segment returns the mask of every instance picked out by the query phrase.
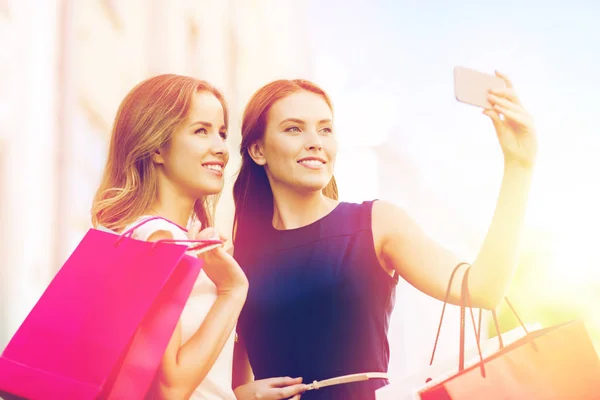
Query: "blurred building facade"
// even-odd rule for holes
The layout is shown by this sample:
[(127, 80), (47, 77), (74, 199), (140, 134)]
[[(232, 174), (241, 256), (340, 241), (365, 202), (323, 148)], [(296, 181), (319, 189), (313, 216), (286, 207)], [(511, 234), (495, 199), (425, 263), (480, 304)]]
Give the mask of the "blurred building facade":
[[(103, 169), (112, 122), (120, 101), (133, 86), (145, 78), (162, 73), (186, 74), (210, 81), (223, 91), (231, 108), (231, 131), (238, 132), (243, 105), (254, 91), (267, 81), (282, 77), (311, 77), (310, 53), (305, 38), (303, 2), (281, 2), (274, 0), (189, 0), (179, 1), (157, 0), (129, 0), (125, 2), (108, 0), (5, 0), (0, 3), (0, 147), (0, 209), (2, 240), (0, 259), (0, 347), (5, 345), (54, 275), (90, 226), (90, 205)], [(226, 189), (217, 211), (217, 223), (227, 232), (232, 223), (231, 185), (239, 163), (239, 135), (230, 135), (231, 158)]]

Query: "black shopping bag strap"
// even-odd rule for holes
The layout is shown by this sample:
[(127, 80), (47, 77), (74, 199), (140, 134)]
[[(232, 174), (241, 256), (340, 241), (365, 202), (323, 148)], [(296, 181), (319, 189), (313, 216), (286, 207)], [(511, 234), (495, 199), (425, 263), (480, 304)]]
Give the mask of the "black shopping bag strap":
[[(469, 267), (464, 273), (461, 288), (461, 307), (460, 340), (459, 365), (459, 371), (463, 371), (465, 362), (465, 318), (466, 308), (469, 307), (472, 322), (475, 330), (475, 335), (480, 361), (480, 367), (483, 378), (485, 376), (485, 369), (481, 349), (481, 314), (482, 310), (480, 308), (479, 321), (479, 328), (476, 327), (468, 284)], [(504, 344), (503, 342), (496, 310), (492, 308), (491, 312), (499, 342), (500, 349), (504, 348)], [(503, 297), (505, 301), (523, 329), (527, 336), (529, 333), (524, 323), (507, 297)]]
[(450, 276), (445, 296), (439, 323), (434, 344), (430, 361), (429, 365), (432, 365), (439, 340), (442, 325), (446, 308), (451, 291), (453, 281), (456, 274), (459, 269), (464, 266), (467, 266), (467, 271), (470, 267), (470, 263), (462, 262), (457, 264), (453, 270)]

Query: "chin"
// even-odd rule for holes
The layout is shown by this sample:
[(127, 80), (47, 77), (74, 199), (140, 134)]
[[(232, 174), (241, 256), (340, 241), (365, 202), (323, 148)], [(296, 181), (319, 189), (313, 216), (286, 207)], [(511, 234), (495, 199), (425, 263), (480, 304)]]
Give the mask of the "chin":
[(216, 195), (220, 193), (221, 192), (223, 188), (223, 184), (207, 185), (206, 184), (195, 188), (194, 193), (196, 194), (196, 198), (200, 198), (204, 196)]
[(327, 185), (330, 181), (331, 180), (324, 181), (323, 179), (323, 181), (301, 182), (299, 186), (301, 187), (303, 191), (314, 192), (318, 192), (323, 190)]

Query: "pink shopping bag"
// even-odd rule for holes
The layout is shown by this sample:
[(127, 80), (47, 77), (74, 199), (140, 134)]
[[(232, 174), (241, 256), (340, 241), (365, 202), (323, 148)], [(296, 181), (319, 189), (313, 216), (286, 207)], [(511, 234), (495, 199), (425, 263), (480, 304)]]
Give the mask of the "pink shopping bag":
[[(152, 217), (121, 235), (96, 229), (90, 229), (50, 284), (11, 340), (0, 358), (0, 391), (33, 400), (52, 399), (140, 399), (144, 397), (154, 377), (162, 356), (200, 271), (202, 262), (196, 257), (185, 255), (189, 245), (170, 241), (151, 243), (129, 238), (133, 231)], [(217, 241), (204, 241), (200, 245), (213, 244)]]

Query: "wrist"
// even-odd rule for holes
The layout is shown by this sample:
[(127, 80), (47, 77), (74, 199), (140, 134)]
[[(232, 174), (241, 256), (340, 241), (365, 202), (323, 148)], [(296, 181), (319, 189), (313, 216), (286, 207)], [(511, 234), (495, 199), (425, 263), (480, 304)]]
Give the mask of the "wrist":
[(248, 383), (244, 384), (241, 384), (234, 388), (233, 390), (237, 400), (243, 400), (245, 396), (244, 390)]
[(504, 158), (504, 171), (510, 173), (517, 173), (521, 174), (530, 175), (533, 173), (535, 162), (535, 160), (516, 160)]
[(248, 285), (247, 281), (244, 283), (240, 283), (221, 287), (217, 286), (217, 295), (220, 297), (229, 299), (233, 301), (238, 301), (245, 302), (248, 290)]

